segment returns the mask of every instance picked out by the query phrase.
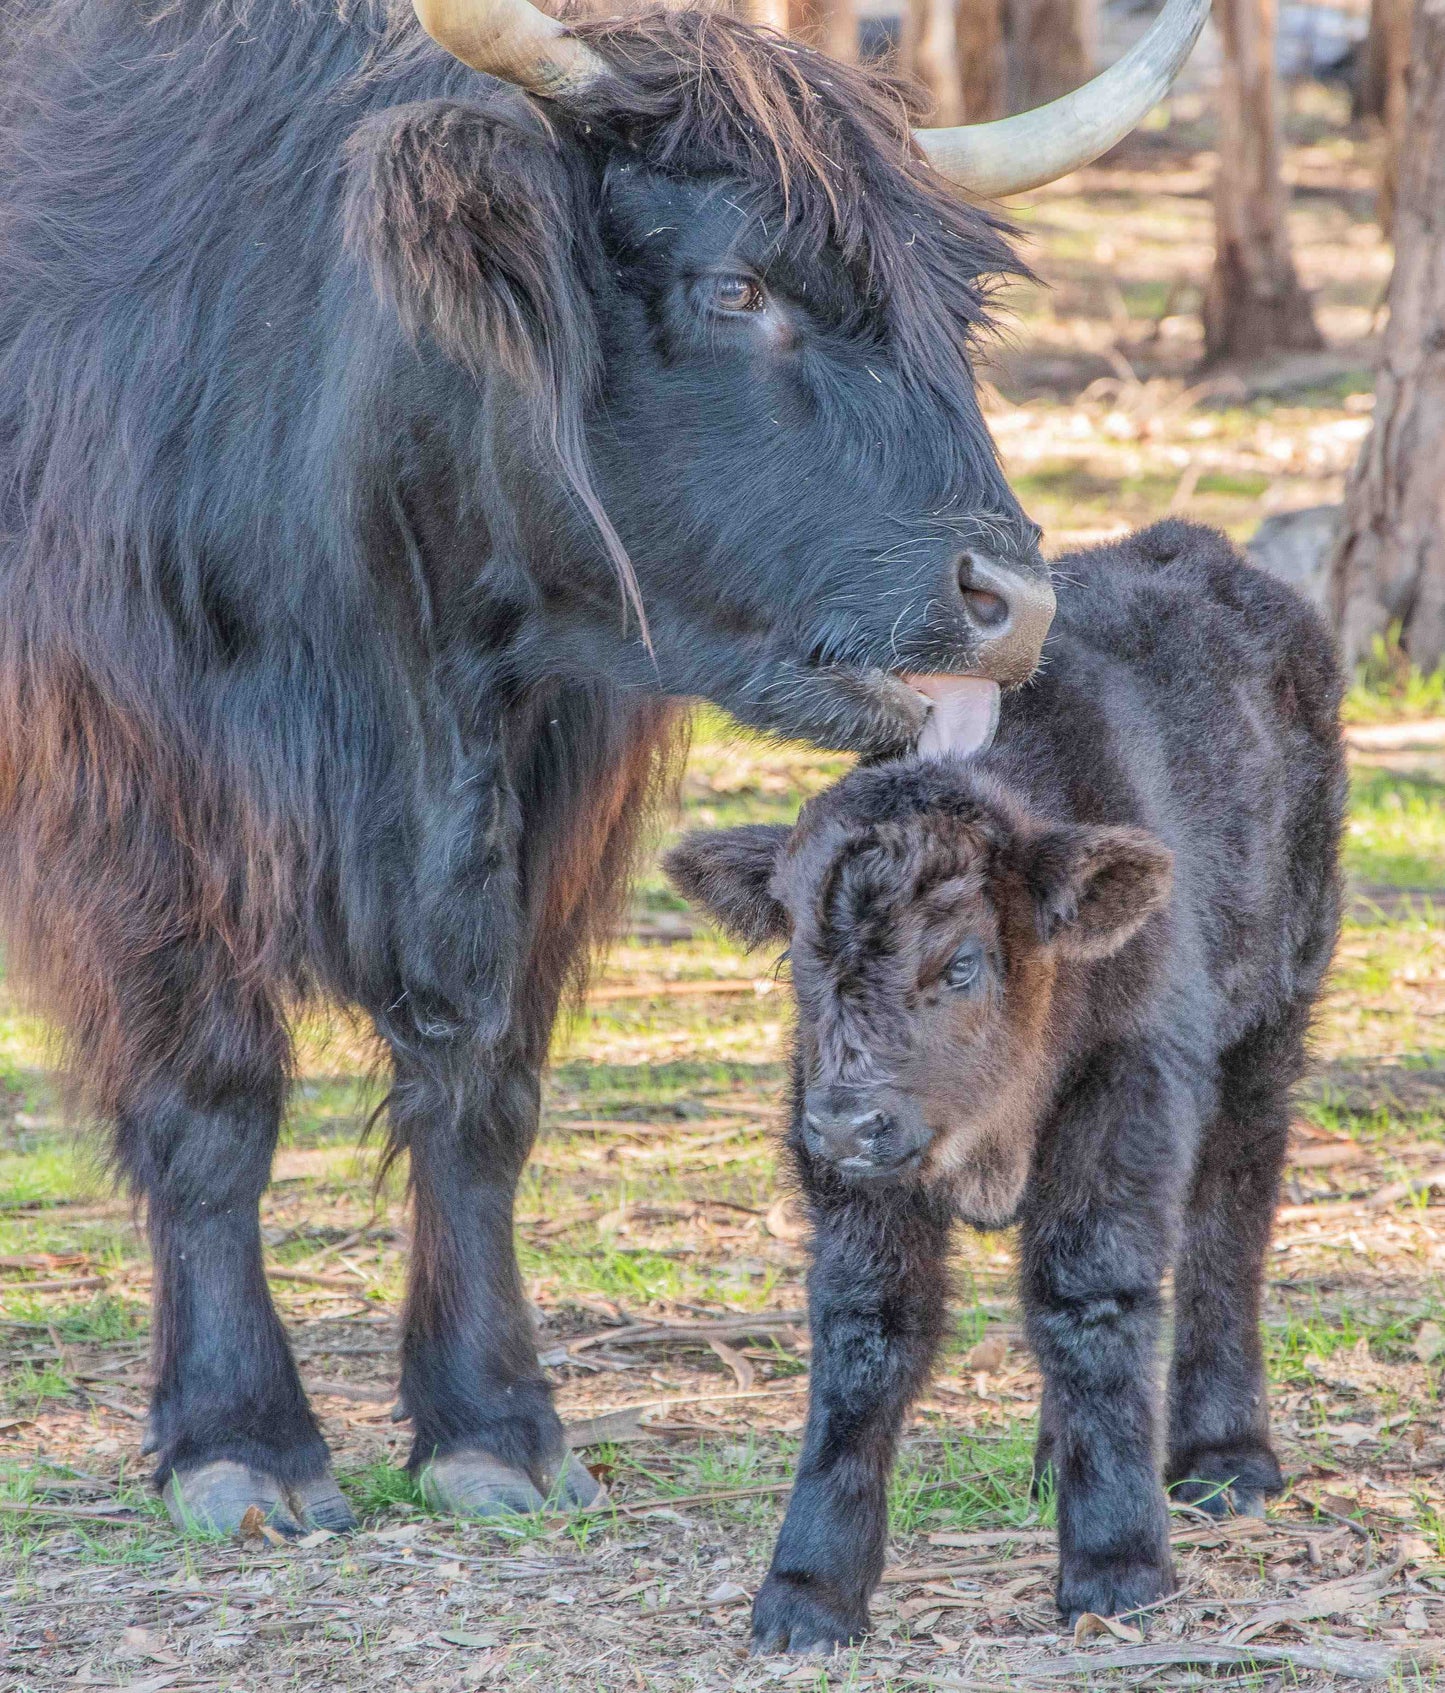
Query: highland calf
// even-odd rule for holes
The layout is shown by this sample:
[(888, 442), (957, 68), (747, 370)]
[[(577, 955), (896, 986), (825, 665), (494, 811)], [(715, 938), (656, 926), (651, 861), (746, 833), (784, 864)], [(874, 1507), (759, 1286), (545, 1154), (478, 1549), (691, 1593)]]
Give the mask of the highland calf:
[[(1243, 563), (1218, 534), (1173, 522), (1060, 563), (1060, 608), (1039, 680), (1007, 698), (994, 747), (977, 758), (889, 762), (861, 768), (807, 806), (797, 824), (692, 835), (668, 860), (675, 883), (733, 932), (752, 942), (788, 939), (798, 1010), (790, 1148), (812, 1221), (813, 1395), (798, 1477), (769, 1575), (754, 1604), (754, 1640), (762, 1649), (825, 1650), (861, 1635), (885, 1553), (885, 1487), (902, 1421), (946, 1327), (948, 1234), (955, 1218), (989, 1229), (1020, 1223), (1020, 1277), (1028, 1338), (1045, 1376), (1036, 1473), (1051, 1467), (1057, 1489), (1062, 1613), (1116, 1614), (1150, 1604), (1173, 1589), (1163, 1479), (1208, 1510), (1256, 1513), (1282, 1480), (1269, 1439), (1259, 1328), (1260, 1280), (1307, 1027), (1335, 939), (1344, 772), (1337, 722), (1340, 683), (1325, 628), (1293, 593)], [(1174, 1336), (1166, 1415), (1155, 1391), (1164, 1275), (1173, 1267)]]

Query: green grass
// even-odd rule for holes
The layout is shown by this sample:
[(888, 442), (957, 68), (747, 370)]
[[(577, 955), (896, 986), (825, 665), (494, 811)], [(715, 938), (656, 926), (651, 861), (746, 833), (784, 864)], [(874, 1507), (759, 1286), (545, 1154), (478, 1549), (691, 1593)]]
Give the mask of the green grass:
[(1397, 624), (1387, 634), (1374, 637), (1370, 655), (1359, 667), (1343, 704), (1346, 721), (1364, 722), (1445, 716), (1445, 665), (1426, 675), (1411, 663), (1400, 647), (1400, 632)]
[(1035, 1431), (1032, 1423), (1010, 1423), (999, 1435), (988, 1438), (964, 1435), (943, 1428), (936, 1444), (906, 1443), (890, 1485), (890, 1524), (898, 1534), (945, 1530), (998, 1529), (1050, 1526), (1053, 1520), (1052, 1491), (1045, 1486), (1037, 1503), (1030, 1496)]
[(1445, 779), (1429, 774), (1414, 774), (1364, 766), (1354, 772), (1344, 850), (1345, 869), (1357, 882), (1369, 885), (1433, 888), (1445, 886)]

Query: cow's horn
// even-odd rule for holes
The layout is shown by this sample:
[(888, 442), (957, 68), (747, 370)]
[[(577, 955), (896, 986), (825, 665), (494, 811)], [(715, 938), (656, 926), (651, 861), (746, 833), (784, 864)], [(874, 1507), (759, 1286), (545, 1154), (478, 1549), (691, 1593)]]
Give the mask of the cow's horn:
[(524, 0), (413, 0), (414, 9), (424, 30), (448, 52), (471, 67), (517, 85), (541, 97), (562, 98), (588, 89), (611, 74), (607, 62), (572, 35), (561, 22)]
[(1131, 132), (1165, 95), (1191, 51), (1210, 10), (1210, 0), (1169, 0), (1145, 35), (1106, 71), (1067, 95), (1031, 111), (988, 123), (915, 131), (917, 141), (936, 171), (982, 198), (997, 198), (1048, 183), (1097, 159)]

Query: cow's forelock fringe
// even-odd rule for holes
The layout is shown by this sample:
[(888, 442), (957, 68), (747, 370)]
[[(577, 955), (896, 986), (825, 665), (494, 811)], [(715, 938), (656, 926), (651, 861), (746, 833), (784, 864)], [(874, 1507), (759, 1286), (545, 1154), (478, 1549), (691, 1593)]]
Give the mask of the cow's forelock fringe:
[(903, 374), (947, 397), (967, 378), (958, 366), (989, 323), (989, 300), (998, 282), (1031, 275), (1011, 244), (1009, 226), (993, 213), (964, 199), (926, 165), (910, 135), (922, 112), (919, 86), (880, 69), (839, 64), (800, 43), (709, 10), (660, 10), (602, 20), (575, 18), (572, 27), (618, 70), (618, 85), (603, 85), (576, 109), (586, 119), (611, 128), (652, 168), (682, 176), (735, 175), (769, 193), (781, 190), (786, 221), (807, 245), (835, 244), (889, 332)]

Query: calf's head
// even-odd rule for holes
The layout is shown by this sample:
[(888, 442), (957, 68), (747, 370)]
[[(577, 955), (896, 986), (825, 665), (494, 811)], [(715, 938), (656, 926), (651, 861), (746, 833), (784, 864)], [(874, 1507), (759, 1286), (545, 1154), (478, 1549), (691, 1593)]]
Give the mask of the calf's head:
[(748, 944), (787, 939), (798, 1017), (794, 1132), (806, 1154), (851, 1183), (926, 1181), (951, 1187), (959, 1213), (979, 1225), (999, 1226), (1012, 1216), (1022, 1191), (1038, 1118), (1055, 1077), (1068, 1004), (1082, 988), (1078, 969), (1117, 953), (1169, 897), (1171, 856), (1156, 838), (1135, 829), (1051, 824), (1032, 816), (986, 774), (949, 759), (860, 769), (806, 807), (796, 827), (759, 826), (690, 835), (668, 856), (666, 870), (680, 890)]
[[(992, 166), (954, 156), (979, 144), (971, 132), (910, 132), (908, 98), (899, 85), (714, 13), (672, 11), (564, 28), (521, 0), (416, 0), (425, 27), (461, 59), (519, 84), (537, 98), (481, 81), (471, 96), (380, 112), (352, 142), (347, 229), (389, 308), (455, 365), (515, 394), (517, 406), (482, 427), (453, 396), (451, 421), (409, 426), (408, 437), (482, 442), (514, 515), (489, 538), (523, 560), (512, 648), (546, 674), (600, 671), (626, 684), (716, 699), (749, 724), (877, 754), (901, 751), (941, 716), (939, 675), (968, 675), (984, 686), (966, 733), (987, 731), (991, 685), (1020, 683), (1035, 669), (1054, 605), (1035, 530), (1005, 483), (977, 402), (971, 360), (993, 281), (1020, 270), (997, 219), (951, 190), (943, 169), (993, 194), (1079, 162), (1018, 135), (993, 137)], [(473, 522), (492, 518), (461, 488), (456, 500)], [(1170, 0), (1191, 19), (1207, 0)]]

